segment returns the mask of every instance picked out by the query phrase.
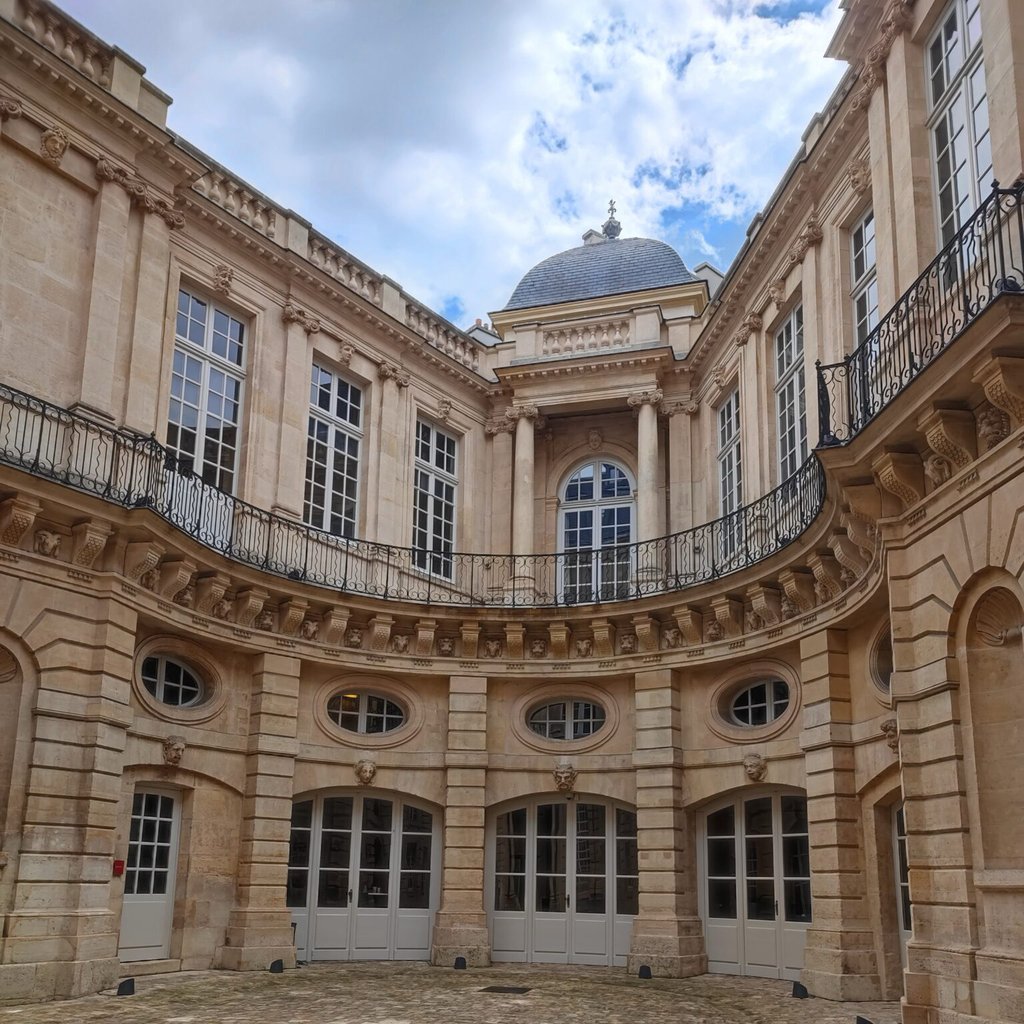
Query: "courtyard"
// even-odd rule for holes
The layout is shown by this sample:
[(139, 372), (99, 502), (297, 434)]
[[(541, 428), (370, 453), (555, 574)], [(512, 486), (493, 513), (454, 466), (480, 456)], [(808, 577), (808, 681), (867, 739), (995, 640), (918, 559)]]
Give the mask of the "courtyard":
[(279, 975), (224, 972), (199, 972), (138, 978), (135, 996), (120, 998), (107, 993), (69, 1001), (0, 1008), (0, 1024), (83, 1024), (101, 1020), (110, 1024), (398, 1024), (656, 1024), (691, 1022), (698, 1024), (852, 1024), (858, 1014), (877, 1024), (896, 1024), (900, 1016), (897, 1002), (845, 1003), (792, 998), (790, 982), (710, 975), (680, 980), (662, 979), (640, 980), (619, 969), (517, 965), (462, 971), (434, 968), (421, 963), (353, 962), (313, 965)]

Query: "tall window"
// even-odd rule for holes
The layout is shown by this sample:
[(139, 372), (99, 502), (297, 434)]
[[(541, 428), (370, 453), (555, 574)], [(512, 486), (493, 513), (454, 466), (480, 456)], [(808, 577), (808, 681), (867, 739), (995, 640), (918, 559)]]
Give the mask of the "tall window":
[(927, 56), (931, 129), (937, 180), (940, 233), (942, 243), (947, 243), (988, 192), (992, 177), (992, 161), (986, 88), (981, 43), (980, 0), (954, 0), (928, 45)]
[(420, 419), (416, 426), (415, 460), (414, 465), (413, 556), (415, 567), (446, 578), (452, 577), (455, 523), (455, 497), (458, 480), (457, 474), (456, 439)]
[(176, 455), (179, 469), (186, 472), (195, 472), (204, 482), (232, 494), (236, 483), (245, 344), (245, 326), (241, 321), (222, 309), (183, 289), (179, 290), (168, 419), (167, 446)]
[(776, 404), (778, 420), (780, 483), (793, 475), (808, 455), (803, 341), (804, 327), (802, 306), (797, 306), (789, 315), (781, 328), (776, 334)]
[(718, 409), (719, 438), (718, 453), (720, 490), (720, 514), (724, 516), (738, 509), (742, 501), (742, 478), (739, 395), (738, 389), (730, 395)]
[(625, 597), (629, 594), (632, 566), (630, 546), (633, 540), (634, 488), (632, 480), (623, 468), (609, 461), (598, 460), (579, 467), (571, 473), (560, 493), (561, 504), (562, 598), (568, 603), (581, 603)]
[(868, 211), (851, 232), (851, 257), (852, 297), (855, 328), (855, 347), (860, 345), (877, 325), (879, 320), (876, 262), (875, 228), (872, 211)]
[(303, 520), (312, 525), (338, 536), (355, 537), (357, 522), (359, 453), (361, 440), (363, 401), (361, 389), (315, 363), (312, 367), (308, 427)]

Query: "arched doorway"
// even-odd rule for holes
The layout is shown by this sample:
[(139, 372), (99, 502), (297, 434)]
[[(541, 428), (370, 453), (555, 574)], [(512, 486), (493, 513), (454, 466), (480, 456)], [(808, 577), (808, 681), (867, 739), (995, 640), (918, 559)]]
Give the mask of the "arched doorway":
[(806, 931), (811, 919), (810, 870), (806, 795), (798, 791), (762, 791), (742, 793), (709, 805), (699, 816), (700, 909), (704, 924), (710, 972), (797, 980), (803, 966)]
[(625, 966), (638, 898), (638, 872), (635, 810), (605, 800), (578, 795), (569, 799), (547, 796), (505, 805), (490, 814), (488, 830), (488, 906), (494, 962), (568, 963)]
[(429, 959), (433, 917), (439, 902), (440, 815), (432, 808), (400, 795), (341, 791), (308, 795), (293, 803), (286, 904), (291, 908), (297, 954), (300, 960), (394, 959), (403, 960)]

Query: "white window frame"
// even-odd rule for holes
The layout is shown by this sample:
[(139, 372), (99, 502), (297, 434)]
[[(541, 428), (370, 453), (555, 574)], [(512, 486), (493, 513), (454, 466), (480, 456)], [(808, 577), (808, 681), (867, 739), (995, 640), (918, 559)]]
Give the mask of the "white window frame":
[[(980, 24), (980, 0), (954, 0), (946, 9), (925, 47), (926, 93), (929, 105), (928, 126), (931, 146), (937, 232), (940, 246), (946, 244), (988, 193), (993, 174), (990, 130)], [(950, 191), (948, 211), (943, 212), (944, 184), (941, 171), (940, 130), (945, 130), (947, 143), (943, 150), (950, 152), (953, 163), (964, 167), (964, 173), (959, 179), (954, 166), (946, 182)], [(962, 135), (962, 153), (956, 154), (954, 141)], [(962, 117), (962, 127), (957, 130), (955, 119), (958, 111)]]
[(718, 437), (719, 495), (719, 515), (725, 516), (738, 510), (742, 505), (742, 464), (741, 441), (741, 420), (738, 388), (724, 399), (717, 409)]
[[(335, 692), (328, 701), (328, 708), (327, 714), (330, 721), (340, 729), (360, 735), (379, 736), (394, 732), (403, 727), (408, 721), (408, 714), (405, 708), (391, 696), (370, 691)], [(346, 711), (343, 701), (355, 699), (358, 705), (355, 711)], [(372, 700), (383, 701), (383, 710), (371, 711), (369, 705)], [(329, 710), (331, 704), (337, 698), (341, 698), (337, 717)], [(352, 729), (344, 723), (343, 719), (356, 717), (356, 728)], [(371, 720), (380, 722), (385, 728), (373, 730), (368, 729)], [(397, 722), (389, 726), (396, 718)]]
[[(596, 701), (578, 697), (572, 697), (563, 699), (545, 700), (532, 706), (526, 716), (527, 729), (547, 740), (565, 741), (588, 740), (607, 723), (607, 713), (602, 705)], [(560, 719), (549, 715), (535, 721), (535, 716), (554, 708), (561, 708), (562, 715)], [(566, 735), (560, 736), (551, 735), (552, 727), (561, 724)], [(544, 730), (535, 727), (535, 725), (544, 725)]]
[(775, 334), (776, 385), (775, 390), (779, 477), (779, 484), (789, 479), (809, 457), (804, 362), (804, 322), (802, 305), (796, 305)]
[(437, 427), (429, 419), (417, 418), (413, 457), (412, 555), (414, 569), (450, 581), (454, 576), (454, 555), (457, 524), (459, 469), (458, 437)]
[[(245, 371), (248, 325), (244, 319), (198, 291), (181, 285), (178, 292), (175, 321), (175, 342), (172, 357), (171, 391), (168, 404), (167, 429), (167, 447), (175, 456), (179, 470), (193, 472), (206, 483), (228, 494), (236, 494), (245, 392)], [(218, 442), (218, 451), (231, 450), (231, 463), (207, 461), (205, 424), (212, 415), (234, 428), (235, 434), (233, 445)], [(226, 420), (216, 411), (219, 404), (223, 407), (224, 395), (215, 393), (212, 384), (219, 379), (237, 384), (234, 421)], [(191, 452), (181, 446), (181, 430), (184, 425), (182, 413), (186, 407), (196, 410), (195, 451)], [(238, 328), (238, 339), (233, 338), (215, 329), (218, 314)], [(194, 303), (206, 308), (205, 323), (197, 330), (200, 321), (191, 314), (196, 310)], [(237, 346), (238, 360), (217, 353), (214, 348), (223, 342), (228, 354)], [(188, 384), (198, 388), (198, 396), (190, 400)], [(187, 372), (197, 364), (199, 368), (199, 380)], [(182, 311), (183, 297), (188, 299), (187, 310)]]
[[(304, 482), (303, 519), (307, 524), (335, 535), (351, 539), (356, 536), (359, 516), (363, 430), (363, 418), (365, 414), (365, 393), (361, 387), (318, 362), (313, 362), (310, 375), (310, 402), (307, 420), (307, 443)], [(324, 467), (323, 483), (317, 483), (312, 473), (318, 465)], [(356, 465), (354, 475), (346, 471), (345, 460), (353, 457)], [(323, 502), (313, 502), (317, 486), (323, 490)], [(341, 498), (342, 513), (334, 513), (335, 501)], [(339, 489), (339, 473), (343, 486)], [(347, 492), (350, 483), (352, 490)]]
[(873, 210), (869, 209), (859, 219), (850, 231), (851, 277), (851, 299), (854, 329), (854, 349), (858, 348), (868, 338), (879, 322), (879, 306), (877, 276), (877, 258), (875, 228)]
[[(598, 456), (574, 466), (565, 476), (559, 489), (558, 550), (561, 557), (559, 576), (560, 597), (568, 603), (585, 603), (616, 598), (620, 588), (630, 586), (634, 572), (633, 558), (636, 533), (636, 482), (632, 473), (616, 459)], [(627, 542), (604, 545), (602, 541), (602, 511), (627, 509), (629, 513), (629, 538)], [(566, 545), (569, 515), (592, 512), (590, 527), (592, 543), (589, 547), (581, 545), (570, 547)], [(613, 466), (627, 480), (628, 494), (601, 497), (601, 474), (603, 465)], [(571, 483), (588, 466), (593, 468), (593, 492), (590, 498), (570, 499), (568, 490)], [(625, 547), (628, 552), (627, 579), (620, 579), (619, 564), (606, 561), (602, 553)], [(610, 584), (605, 577), (610, 567), (613, 578)], [(587, 529), (578, 524), (572, 530)], [(609, 584), (615, 593), (608, 593)], [(581, 582), (581, 571), (585, 579)]]

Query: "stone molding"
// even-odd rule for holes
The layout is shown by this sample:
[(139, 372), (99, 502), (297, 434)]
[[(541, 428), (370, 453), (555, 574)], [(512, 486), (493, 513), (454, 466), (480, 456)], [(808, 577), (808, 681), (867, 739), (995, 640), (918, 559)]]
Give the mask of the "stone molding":
[(411, 376), (408, 370), (393, 363), (385, 361), (379, 364), (378, 369), (378, 376), (380, 380), (385, 382), (392, 381), (400, 388), (408, 388), (411, 383)]
[(100, 156), (96, 162), (95, 171), (98, 181), (119, 185), (128, 195), (132, 205), (143, 210), (146, 214), (156, 214), (172, 229), (182, 229), (185, 225), (184, 215), (165, 199), (157, 195), (149, 184), (126, 169), (118, 165), (105, 156)]
[(321, 321), (295, 305), (290, 299), (284, 303), (282, 311), (282, 320), (286, 325), (295, 323), (300, 325), (307, 335), (319, 333), (321, 329)]

